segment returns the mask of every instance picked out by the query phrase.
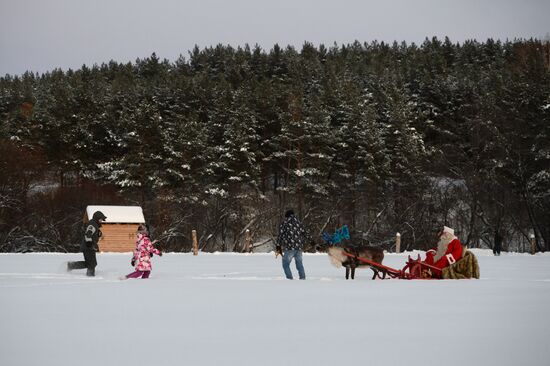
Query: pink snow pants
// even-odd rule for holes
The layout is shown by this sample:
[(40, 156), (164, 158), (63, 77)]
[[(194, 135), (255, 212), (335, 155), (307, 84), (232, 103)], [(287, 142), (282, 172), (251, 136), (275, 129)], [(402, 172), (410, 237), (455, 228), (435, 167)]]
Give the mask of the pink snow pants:
[(136, 270), (136, 271), (125, 276), (128, 278), (137, 278), (142, 277), (140, 278), (145, 279), (149, 278), (150, 272), (151, 271), (140, 271)]

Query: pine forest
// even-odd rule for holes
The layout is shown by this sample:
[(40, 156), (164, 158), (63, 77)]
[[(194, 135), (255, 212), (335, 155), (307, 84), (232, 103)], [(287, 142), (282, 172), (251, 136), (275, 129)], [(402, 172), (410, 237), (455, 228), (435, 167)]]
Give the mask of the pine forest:
[(54, 70), (41, 74), (6, 75), (0, 79), (0, 252), (78, 251), (86, 205), (141, 205), (154, 237), (160, 239), (166, 251), (190, 251), (192, 230), (196, 230), (202, 251), (243, 251), (246, 229), (257, 247), (272, 247), (282, 215), (291, 207), (320, 243), (322, 234), (348, 224), (354, 241), (394, 250), (396, 232), (401, 233), (401, 250), (426, 249), (435, 243), (435, 233), (443, 225), (453, 226), (462, 242), (470, 247), (491, 248), (496, 230), (504, 234), (504, 249), (528, 251), (532, 236), (539, 251), (550, 250), (550, 43), (538, 39), (457, 43), (435, 38), (417, 44), (375, 42), (326, 45), (303, 44), (300, 48), (275, 45), (268, 50), (256, 46), (233, 47), (222, 45), (194, 50), (174, 61), (160, 59), (154, 54), (131, 63), (110, 62), (71, 70)]

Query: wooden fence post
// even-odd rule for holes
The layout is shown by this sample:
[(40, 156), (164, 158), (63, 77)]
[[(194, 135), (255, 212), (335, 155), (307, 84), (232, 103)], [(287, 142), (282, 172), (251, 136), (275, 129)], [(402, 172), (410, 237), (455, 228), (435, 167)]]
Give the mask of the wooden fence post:
[(247, 253), (251, 252), (251, 243), (252, 239), (251, 236), (250, 231), (248, 228), (245, 233), (245, 244), (244, 251)]
[(193, 249), (193, 254), (194, 256), (198, 255), (198, 247), (197, 234), (196, 230), (192, 230)]
[(396, 233), (396, 253), (400, 253), (401, 241), (401, 235), (398, 231), (398, 233)]
[(535, 255), (534, 254), (536, 253), (536, 244), (535, 235), (533, 234), (530, 235), (531, 249), (531, 254)]

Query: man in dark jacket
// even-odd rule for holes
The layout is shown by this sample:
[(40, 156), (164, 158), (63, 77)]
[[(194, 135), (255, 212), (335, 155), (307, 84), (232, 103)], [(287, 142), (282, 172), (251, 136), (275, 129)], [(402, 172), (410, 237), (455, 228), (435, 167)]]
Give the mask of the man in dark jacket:
[(306, 277), (302, 261), (302, 250), (307, 239), (311, 240), (309, 234), (306, 230), (301, 222), (297, 218), (292, 210), (288, 210), (285, 214), (285, 218), (279, 227), (279, 232), (277, 240), (277, 250), (283, 252), (282, 265), (287, 279), (293, 279), (292, 273), (290, 269), (290, 262), (294, 258), (300, 279), (305, 280)]
[(106, 220), (106, 216), (100, 211), (96, 211), (93, 215), (92, 219), (87, 224), (83, 238), (81, 242), (80, 248), (84, 256), (84, 261), (68, 262), (67, 267), (68, 271), (75, 269), (82, 269), (87, 268), (87, 276), (95, 276), (95, 267), (97, 266), (96, 253), (99, 249), (98, 242), (102, 234), (100, 228), (103, 221)]
[(495, 256), (500, 256), (500, 252), (501, 252), (503, 238), (501, 234), (500, 230), (496, 229), (495, 232), (494, 241), (493, 252)]

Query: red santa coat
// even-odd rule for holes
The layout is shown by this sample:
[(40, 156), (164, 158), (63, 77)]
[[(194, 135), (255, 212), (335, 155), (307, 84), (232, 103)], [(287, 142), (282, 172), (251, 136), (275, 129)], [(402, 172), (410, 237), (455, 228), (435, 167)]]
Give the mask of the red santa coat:
[(442, 269), (454, 263), (459, 260), (462, 256), (463, 252), (463, 247), (459, 240), (455, 237), (447, 246), (446, 250), (443, 256), (435, 261), (435, 257), (437, 249), (438, 248), (429, 250), (426, 254), (426, 258), (425, 262), (438, 268)]

